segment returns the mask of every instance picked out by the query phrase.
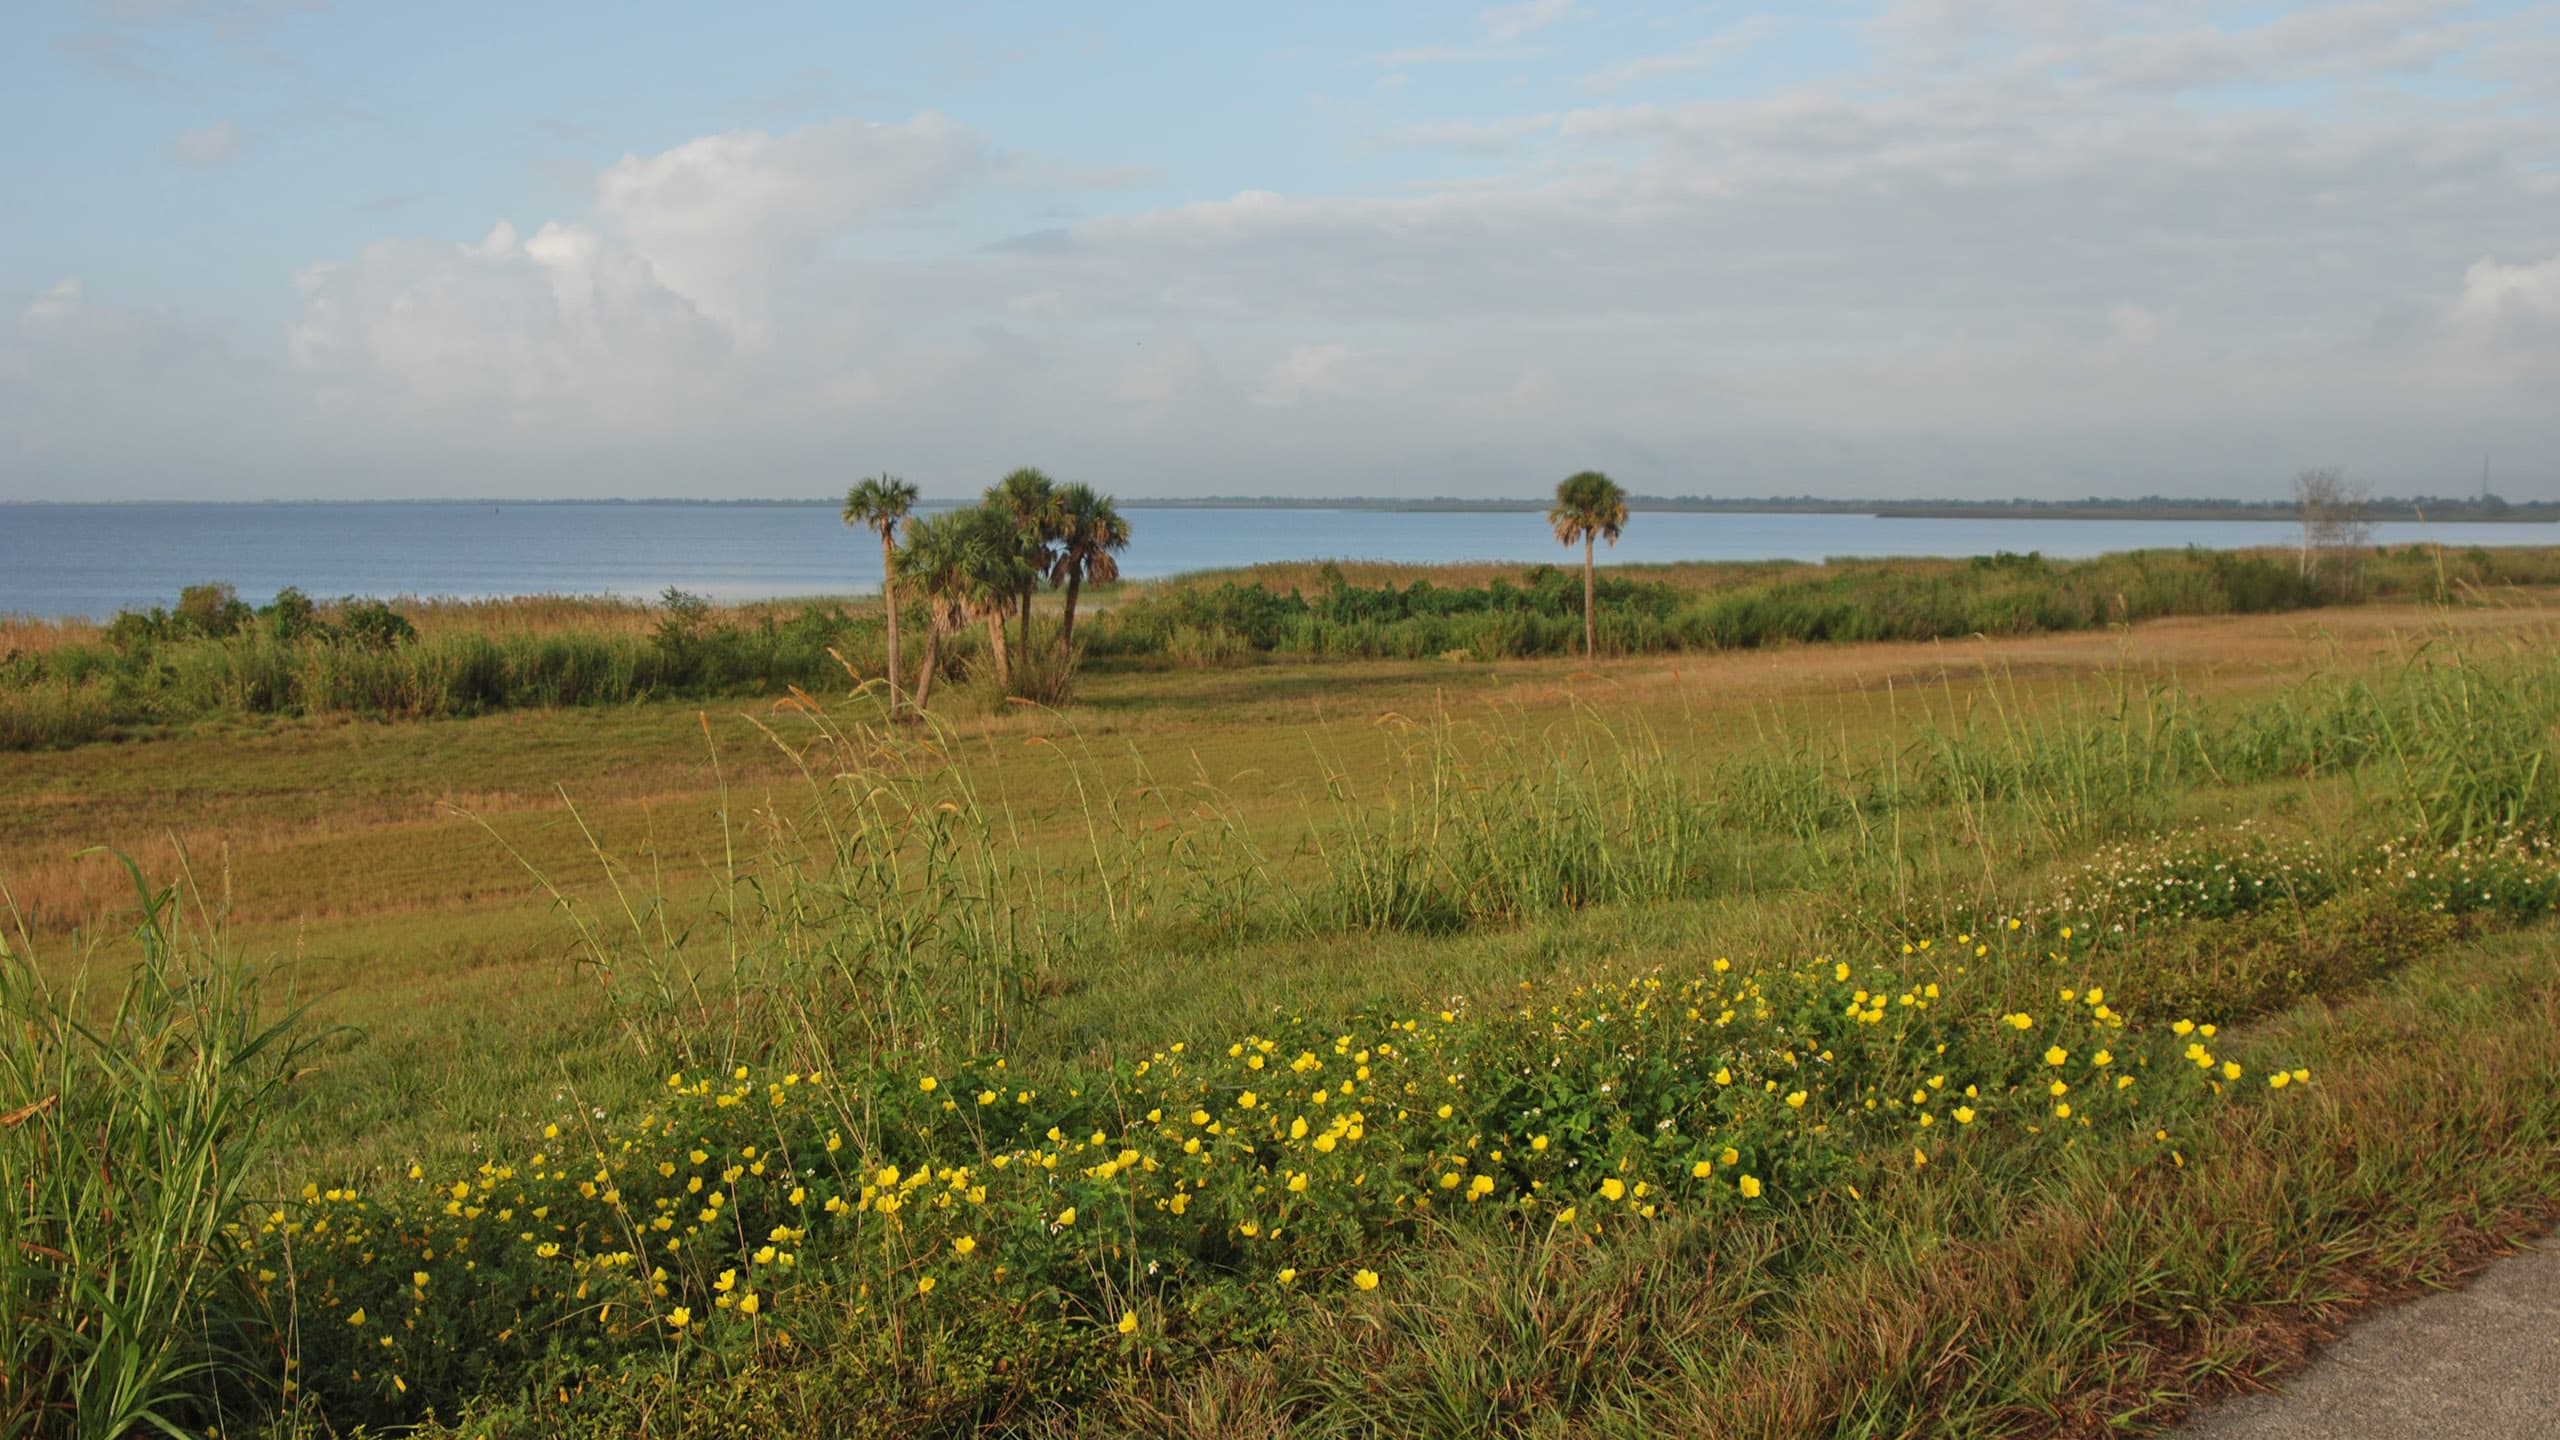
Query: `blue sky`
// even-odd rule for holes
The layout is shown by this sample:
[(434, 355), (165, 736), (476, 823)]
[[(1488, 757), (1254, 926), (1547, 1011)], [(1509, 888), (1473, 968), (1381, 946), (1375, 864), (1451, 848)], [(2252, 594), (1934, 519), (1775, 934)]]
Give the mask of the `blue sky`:
[(2387, 490), (2460, 488), (2489, 449), (2514, 494), (2560, 490), (2560, 6), (2388, 0), (2321, 6), (1960, 0), (1773, 8), (1532, 0), (1518, 5), (431, 6), (247, 0), (93, 0), (0, 11), (0, 119), (19, 140), (0, 168), (0, 499), (470, 495), (814, 495), (886, 466), (954, 495), (1027, 461), (1126, 493), (1523, 494), (1592, 463), (1649, 492), (1854, 494), (2276, 493), (2301, 466), (2338, 463)]

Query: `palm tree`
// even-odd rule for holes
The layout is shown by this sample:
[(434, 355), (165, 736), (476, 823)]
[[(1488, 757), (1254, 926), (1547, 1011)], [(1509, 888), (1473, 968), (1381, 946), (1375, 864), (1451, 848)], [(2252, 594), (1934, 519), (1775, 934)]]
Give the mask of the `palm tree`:
[(924, 657), (914, 692), (913, 707), (918, 714), (925, 712), (939, 667), (939, 641), (945, 630), (961, 622), (958, 599), (965, 562), (959, 512), (948, 512), (920, 518), (908, 525), (896, 556), (896, 570), (922, 593), (927, 621)]
[(1622, 488), (1601, 472), (1588, 470), (1576, 473), (1559, 484), (1548, 517), (1559, 542), (1570, 546), (1578, 540), (1585, 546), (1585, 596), (1586, 660), (1591, 659), (1596, 649), (1596, 623), (1594, 609), (1594, 538), (1605, 539), (1614, 547), (1628, 516), (1627, 498)]
[(872, 528), (880, 538), (884, 570), (882, 589), (887, 622), (887, 670), (889, 690), (889, 713), (893, 719), (898, 712), (899, 660), (898, 603), (894, 585), (897, 572), (896, 543), (898, 530), (911, 514), (920, 493), (915, 485), (885, 473), (862, 481), (848, 490), (843, 515), (844, 524)]
[(1048, 582), (1054, 587), (1063, 581), (1065, 588), (1060, 653), (1063, 660), (1071, 657), (1072, 632), (1080, 588), (1088, 580), (1103, 584), (1118, 579), (1119, 567), (1114, 553), (1130, 543), (1130, 526), (1117, 512), (1111, 497), (1101, 495), (1084, 483), (1070, 483), (1057, 491), (1059, 541), (1049, 569)]
[(1060, 537), (1060, 515), (1056, 482), (1035, 467), (1022, 467), (1010, 473), (985, 493), (985, 506), (1008, 520), (1024, 573), (1018, 594), (1022, 648), (1028, 652), (1033, 589), (1049, 574), (1053, 560), (1052, 547)]
[(963, 614), (986, 622), (998, 686), (1010, 690), (1011, 664), (1003, 623), (1018, 600), (1025, 605), (1038, 575), (1027, 555), (1013, 515), (991, 504), (959, 512), (956, 527), (960, 564), (955, 580), (955, 600)]
[(939, 644), (942, 634), (976, 618), (986, 621), (998, 684), (1010, 686), (1010, 667), (1003, 626), (1020, 586), (1010, 528), (1002, 516), (981, 507), (921, 517), (908, 526), (897, 556), (898, 572), (923, 593), (927, 615), (926, 651), (915, 694), (914, 709), (924, 711), (939, 667)]

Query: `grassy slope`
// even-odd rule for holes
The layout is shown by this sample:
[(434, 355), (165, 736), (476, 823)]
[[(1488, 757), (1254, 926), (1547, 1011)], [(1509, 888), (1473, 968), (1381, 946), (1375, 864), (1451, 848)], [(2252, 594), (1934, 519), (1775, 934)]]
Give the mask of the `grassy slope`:
[[(797, 770), (742, 711), (713, 717), (687, 704), (390, 725), (318, 722), (45, 755), (0, 755), (0, 806), (23, 818), (0, 843), (0, 882), (41, 918), (111, 922), (130, 894), (111, 860), (81, 847), (114, 845), (165, 874), (181, 839), (244, 949), (288, 958), (323, 1019), (361, 1028), (338, 1046), (350, 1102), (312, 1139), (325, 1153), (359, 1141), (378, 1119), (454, 1105), (469, 1125), (521, 1109), (569, 1076), (614, 1070), (597, 1045), (593, 984), (568, 960), (569, 936), (525, 864), (589, 899), (605, 894), (589, 834), (681, 895), (700, 895), (718, 856), (723, 798), (741, 831), (762, 807), (797, 804)], [(1905, 728), (1920, 713), (1975, 704), (1994, 675), (2053, 705), (2098, 701), (2113, 678), (2169, 678), (2203, 694), (2250, 695), (2386, 647), (2446, 616), (2400, 606), (2303, 616), (2173, 620), (2121, 632), (1913, 647), (1882, 645), (1617, 661), (1275, 666), (1205, 674), (1100, 676), (1065, 715), (1018, 709), (967, 724), (957, 738), (985, 792), (1044, 822), (1030, 838), (1071, 858), (1083, 836), (1061, 813), (1075, 797), (1053, 742), (1084, 745), (1089, 768), (1131, 792), (1141, 772), (1172, 787), (1201, 779), (1230, 799), (1266, 850), (1299, 863), (1310, 803), (1328, 766), (1374, 781), (1406, 737), (1386, 717), (1445, 714), (1495, 730), (1526, 734), (1588, 705), (1657, 727), (1680, 757), (1699, 763), (1771, 731), (1805, 729), (1864, 736)], [(1708, 923), (1669, 913), (1603, 922), (1571, 916), (1520, 931), (1441, 942), (1381, 937), (1374, 963), (1346, 971), (1327, 941), (1272, 941), (1244, 964), (1159, 966), (1141, 955), (1077, 978), (1047, 1044), (1064, 1050), (1110, 1041), (1119, 1016), (1151, 1014), (1168, 1034), (1288, 1003), (1321, 1003), (1386, 974), (1406, 997), (1488, 987), (1571, 960), (1636, 954)], [(1749, 904), (1716, 923), (1784, 937), (1820, 908), (1798, 900)], [(2453, 612), (2452, 623), (2491, 635), (2538, 626), (2544, 611), (2519, 608)], [(477, 1052), (474, 1083), (449, 1087), (434, 1077), (442, 1056)]]
[[(2079, 1431), (2117, 1411), (2164, 1412), (2358, 1294), (2431, 1275), (2550, 1196), (2550, 1115), (2522, 1092), (2555, 1076), (2546, 934), (2534, 933), (2453, 955), (2340, 1012), (2313, 1006), (2277, 1024), (2342, 1071), (2319, 1125), (2229, 1134), (2232, 1163), (2173, 1180), (2103, 1156), (2019, 1230), (2016, 1215), (1919, 1185), (1848, 1235), (1836, 1287), (1805, 1287), (1772, 1315), (1738, 1292), (1664, 1282), (1698, 1264), (1704, 1232), (1548, 1274), (1550, 1258), (1459, 1250), (1419, 1257), (1414, 1282), (1450, 1303), (1395, 1314), (1388, 1327), (1313, 1325), (1267, 1361), (1239, 1360), (1124, 1396), (1112, 1424), (1250, 1434), (1287, 1416), (1316, 1430), (1445, 1429), (1524, 1421), (1569, 1382), (1594, 1430), (1641, 1404), (1652, 1423), (1699, 1433), (1790, 1433), (1846, 1394), (1885, 1430), (1946, 1433)], [(294, 955), (326, 1018), (358, 1027), (332, 1042), (324, 1104), (304, 1113), (293, 1168), (327, 1175), (461, 1155), (481, 1133), (518, 1134), (570, 1094), (609, 1099), (637, 1083), (544, 901), (467, 807), (555, 876), (593, 874), (587, 841), (559, 803), (565, 790), (619, 856), (656, 837), (677, 896), (713, 861), (723, 799), (692, 707), (646, 707), (408, 726), (303, 725), (47, 756), (0, 756), (0, 805), (36, 821), (0, 842), (0, 875), (50, 908), (101, 915), (109, 889), (65, 852), (90, 839), (147, 849), (174, 818), (206, 872), (224, 855), (244, 945)], [(1651, 722), (1690, 763), (1751, 745), (1769, 728), (1904, 734), (1920, 712), (1979, 701), (1985, 664), (2012, 678), (2005, 701), (2043, 708), (2097, 701), (2111, 679), (2170, 676), (2211, 695), (2264, 694), (2319, 668), (2354, 664), (2437, 616), (2378, 608), (2300, 618), (2163, 622), (2123, 635), (1614, 662), (1589, 672), (1568, 664), (1336, 666), (1100, 679), (1071, 716), (1016, 712), (978, 722), (959, 738), (985, 788), (1032, 818), (1034, 848), (1065, 862), (1079, 844), (1057, 748), (1083, 742), (1094, 774), (1208, 779), (1285, 866), (1327, 763), (1374, 783), (1399, 740), (1383, 716), (1445, 713), (1494, 730), (1531, 734), (1586, 703)], [(1519, 982), (1598, 975), (1713, 949), (1789, 954), (1844, 939), (1826, 896), (1774, 893), (1550, 917), (1459, 937), (1362, 936), (1352, 965), (1340, 939), (1258, 938), (1217, 953), (1151, 945), (1093, 957), (1063, 983), (1021, 1052), (1027, 1060), (1090, 1057), (1185, 1034), (1220, 1033), (1286, 1008), (1500, 994)], [(716, 720), (729, 815), (743, 830), (761, 805), (794, 804), (795, 772), (741, 720)], [(1953, 1235), (1964, 1281), (2047, 1331), (1938, 1329), (2003, 1308), (1932, 1308), (1950, 1281), (1911, 1236)], [(2281, 788), (2183, 798), (2166, 818), (2324, 812), (2339, 796)], [(2196, 1226), (2197, 1207), (2298, 1207), (2244, 1238)], [(2416, 1094), (2450, 1113), (2476, 1143), (2431, 1147), (2411, 1108)], [(1953, 823), (1926, 842), (1939, 874), (1960, 874), (1974, 837)], [(2474, 631), (2526, 634), (2540, 613), (2478, 610), (2454, 617)], [(2450, 1032), (2477, 1037), (2449, 1069), (2426, 1043)], [(1747, 1310), (1756, 1350), (1725, 1334)], [(1522, 1351), (1523, 1328), (1562, 1337)]]
[(1924, 1171), (1807, 1217), (1799, 1234), (1704, 1218), (1633, 1238), (1612, 1251), (1475, 1243), (1423, 1251), (1396, 1282), (1433, 1303), (1314, 1312), (1268, 1353), (1238, 1355), (1063, 1429), (1083, 1433), (1705, 1436), (2077, 1436), (2151, 1431), (2212, 1396), (2263, 1384), (2359, 1308), (2458, 1276), (2560, 1213), (2560, 988), (2548, 929), (2452, 950), (2345, 1004), (2305, 1004), (2259, 1027), (2252, 1044), (2302, 1058), (2324, 1078), (2314, 1107), (2235, 1109), (2175, 1160), (2134, 1139), (2098, 1140), (2043, 1183), (2003, 1188), (1968, 1170)]
[[(0, 803), (13, 822), (0, 839), (0, 878), (38, 915), (77, 922), (125, 900), (109, 864), (72, 858), (83, 846), (110, 845), (158, 863), (178, 835), (210, 876), (228, 870), (239, 919), (263, 937), (330, 934), (326, 921), (417, 916), (422, 940), (469, 933), (448, 911), (490, 912), (524, 900), (520, 870), (494, 846), (470, 842), (475, 816), (520, 818), (506, 830), (548, 868), (566, 867), (585, 847), (560, 817), (564, 794), (618, 831), (663, 815), (662, 833), (698, 843), (717, 790), (700, 717), (709, 713), (729, 781), (747, 798), (792, 772), (745, 719), (770, 707), (663, 703), (599, 710), (518, 712), (464, 721), (387, 725), (335, 721), (287, 722), (53, 753), (0, 753)], [(1671, 729), (1684, 748), (1742, 743), (1754, 713), (1830, 727), (1869, 722), (1942, 681), (1969, 695), (1986, 667), (2057, 692), (2111, 674), (2170, 675), (2207, 694), (2260, 687), (2312, 672), (2338, 653), (2366, 653), (2444, 618), (2409, 606), (2375, 606), (2313, 615), (2161, 621), (2131, 631), (1918, 646), (1872, 645), (1618, 660), (1267, 666), (1201, 673), (1096, 675), (1064, 716), (1016, 709), (959, 723), (991, 786), (1031, 807), (1059, 799), (1058, 766), (1024, 740), (1080, 735), (1097, 750), (1134, 750), (1160, 779), (1205, 776), (1250, 802), (1287, 800), (1318, 774), (1316, 736), (1358, 757), (1361, 736), (1380, 716), (1448, 713), (1499, 725), (1534, 724), (1583, 703), (1636, 714)], [(2452, 613), (2458, 626), (2489, 633), (2538, 623), (2541, 604)]]

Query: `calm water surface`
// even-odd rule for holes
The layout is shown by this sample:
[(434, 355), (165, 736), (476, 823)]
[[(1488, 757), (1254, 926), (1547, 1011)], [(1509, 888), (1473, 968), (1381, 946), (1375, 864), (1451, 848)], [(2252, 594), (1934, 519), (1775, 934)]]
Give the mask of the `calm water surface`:
[[(670, 585), (726, 600), (874, 591), (881, 577), (877, 540), (842, 525), (833, 506), (501, 505), (477, 504), (117, 505), (0, 506), (0, 613), (104, 618), (118, 609), (171, 603), (184, 583), (228, 579), (253, 604), (292, 584), (321, 599), (352, 594), (478, 597), (544, 593), (655, 596)], [(2156, 546), (2251, 547), (2292, 542), (2292, 525), (2260, 521), (1970, 520), (1882, 519), (1860, 514), (1638, 513), (1608, 560), (1638, 562), (1905, 555), (1966, 556), (2006, 549), (2069, 557)], [(1413, 562), (1572, 560), (1537, 514), (1171, 509), (1123, 506), (1135, 536), (1122, 565), (1133, 579), (1274, 560), (1361, 559)], [(2551, 525), (2382, 525), (2374, 527), (2377, 542), (2518, 545), (2560, 543)]]

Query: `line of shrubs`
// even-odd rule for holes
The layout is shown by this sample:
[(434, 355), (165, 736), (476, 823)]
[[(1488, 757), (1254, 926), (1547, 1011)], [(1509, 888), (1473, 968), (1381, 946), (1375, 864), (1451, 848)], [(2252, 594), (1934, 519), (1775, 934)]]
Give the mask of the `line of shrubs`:
[[(2415, 546), (2370, 557), (2343, 588), (2336, 570), (2307, 569), (2286, 555), (2197, 549), (2138, 551), (2068, 562), (2008, 551), (1969, 560), (1832, 561), (1822, 565), (1734, 567), (1733, 578), (1682, 586), (1642, 577), (1604, 577), (1597, 585), (1600, 649), (1619, 654), (1752, 648), (1785, 643), (1901, 641), (2078, 630), (2174, 615), (2271, 613), (2361, 598), (2450, 598), (2468, 586), (2560, 581), (2560, 552), (2542, 550), (2438, 552)], [(1533, 566), (1516, 584), (1498, 577), (1482, 587), (1356, 586), (1327, 565), (1312, 593), (1229, 580), (1160, 587), (1097, 618), (1087, 643), (1093, 656), (1161, 656), (1181, 664), (1212, 665), (1259, 653), (1297, 659), (1418, 658), (1456, 654), (1484, 660), (1575, 653), (1581, 640), (1581, 576), (1556, 566)]]
[(408, 618), (378, 600), (351, 600), (323, 607), (291, 588), (263, 607), (249, 607), (226, 585), (190, 586), (175, 609), (123, 612), (107, 627), (99, 643), (0, 657), (0, 748), (31, 748), (103, 738), (128, 728), (221, 716), (342, 714), (377, 719), (462, 717), (515, 708), (621, 703), (644, 698), (770, 694), (844, 675), (836, 654), (861, 665), (877, 647), (880, 620), (839, 605), (813, 603), (790, 615), (769, 610), (746, 620), (722, 620), (704, 598), (668, 590), (650, 634), (557, 630), (492, 633), (464, 629), (422, 637)]
[(386, 649), (418, 638), (414, 624), (382, 600), (355, 597), (346, 598), (327, 611), (297, 587), (286, 586), (265, 606), (253, 607), (239, 599), (235, 587), (224, 581), (185, 586), (175, 609), (124, 610), (117, 613), (104, 632), (105, 643), (119, 654), (146, 652), (156, 646), (191, 640), (226, 640), (255, 632), (283, 644), (310, 641)]
[[(881, 674), (884, 631), (876, 608), (819, 603), (725, 618), (703, 598), (667, 590), (647, 635), (561, 629), (420, 635), (405, 616), (377, 599), (319, 604), (293, 588), (254, 608), (227, 585), (189, 586), (174, 609), (118, 614), (99, 643), (0, 655), (0, 750), (79, 743), (143, 726), (225, 715), (342, 714), (388, 719), (465, 716), (512, 708), (768, 694), (841, 685), (847, 673)], [(2282, 553), (2160, 549), (2065, 561), (2005, 552), (1969, 560), (1896, 560), (1718, 567), (1665, 580), (1650, 572), (1602, 576), (1595, 587), (1603, 654), (1711, 651), (1795, 643), (1901, 641), (2081, 630), (2166, 616), (2277, 613), (2361, 598), (2445, 601), (2496, 586), (2560, 583), (2560, 549), (2441, 550), (2416, 545), (2362, 556), (2349, 583)], [(1259, 660), (1499, 659), (1578, 654), (1581, 640), (1581, 575), (1544, 564), (1478, 585), (1356, 585), (1328, 564), (1312, 588), (1210, 579), (1153, 586), (1077, 626), (1076, 651), (1096, 668), (1215, 667)], [(938, 661), (944, 679), (963, 684), (986, 669), (974, 631), (949, 633)], [(921, 632), (921, 606), (902, 619)]]

